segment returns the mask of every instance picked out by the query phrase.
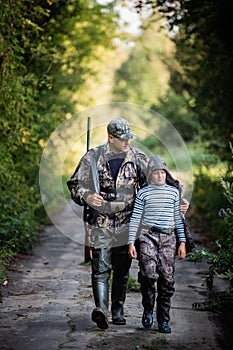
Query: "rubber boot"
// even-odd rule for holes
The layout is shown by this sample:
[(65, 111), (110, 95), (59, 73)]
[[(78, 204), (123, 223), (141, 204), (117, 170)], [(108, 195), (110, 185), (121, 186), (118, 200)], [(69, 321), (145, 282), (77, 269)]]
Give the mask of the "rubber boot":
[(109, 295), (108, 284), (102, 281), (95, 281), (92, 286), (95, 304), (96, 306), (92, 313), (92, 321), (97, 323), (98, 328), (103, 329), (107, 329), (108, 327), (108, 311)]
[(112, 304), (111, 308), (112, 316), (112, 320), (113, 324), (120, 325), (125, 325), (126, 321), (124, 317), (124, 312), (123, 308), (126, 297), (127, 284), (128, 276), (126, 277), (122, 280), (123, 282), (124, 283), (119, 283), (122, 281), (118, 280), (114, 281), (112, 287)]

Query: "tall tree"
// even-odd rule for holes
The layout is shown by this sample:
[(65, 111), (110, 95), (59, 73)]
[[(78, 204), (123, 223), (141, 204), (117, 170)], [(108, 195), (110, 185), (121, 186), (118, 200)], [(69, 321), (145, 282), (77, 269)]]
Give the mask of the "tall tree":
[[(180, 72), (181, 68), (175, 57), (176, 49), (175, 45), (162, 28), (162, 20), (160, 15), (156, 14), (151, 18), (142, 21), (143, 30), (141, 35), (135, 39), (135, 45), (129, 49), (129, 56), (116, 72), (115, 77), (115, 82), (113, 90), (113, 101), (125, 101), (149, 107), (157, 111), (170, 121), (177, 129), (185, 141), (191, 141), (195, 135), (198, 125), (194, 118), (194, 113), (188, 109), (187, 103), (192, 98), (187, 91), (177, 92), (170, 87), (171, 72)], [(148, 127), (148, 120), (146, 124)]]
[(155, 23), (142, 32), (141, 36), (135, 39), (135, 45), (129, 49), (129, 57), (121, 66), (117, 71), (115, 75), (115, 83), (113, 91), (113, 96), (114, 100), (118, 100), (131, 102), (149, 106), (153, 104), (157, 104), (160, 98), (166, 95), (168, 89), (169, 75), (165, 61), (170, 59), (174, 52), (174, 46), (170, 40), (159, 30), (160, 26), (158, 19)]
[(190, 1), (184, 0), (177, 1), (173, 0), (166, 1), (162, 0), (156, 0), (148, 1), (135, 1), (135, 5), (139, 12), (143, 11), (143, 7), (148, 7), (152, 8), (154, 12), (160, 11), (167, 20), (166, 27), (170, 34), (174, 34), (174, 40), (177, 46), (176, 56), (182, 68), (180, 71), (173, 71), (171, 82), (173, 87), (178, 93), (182, 93), (183, 90), (187, 90), (191, 97), (189, 106), (195, 114), (202, 126), (202, 138), (207, 141), (209, 150), (212, 154), (216, 154), (223, 160), (227, 160), (231, 165), (232, 161), (229, 149), (229, 142), (232, 142), (233, 118), (232, 120), (233, 108), (233, 102), (232, 98), (233, 92), (233, 40), (231, 34), (233, 30), (233, 24), (231, 16), (233, 9), (233, 3), (229, 0), (194, 0)]
[(112, 4), (102, 5), (93, 0), (38, 0), (34, 1), (22, 0), (5, 0), (0, 7), (0, 118), (0, 189), (1, 203), (0, 218), (1, 240), (6, 241), (17, 236), (17, 242), (22, 245), (33, 236), (32, 222), (37, 218), (40, 203), (39, 199), (38, 174), (39, 164), (44, 145), (50, 134), (62, 120), (66, 117), (66, 113), (73, 113), (75, 109), (75, 102), (72, 98), (72, 94), (81, 90), (83, 83), (88, 76), (95, 73), (90, 63), (99, 59), (97, 52), (98, 47), (112, 47), (112, 42), (117, 26), (116, 15)]

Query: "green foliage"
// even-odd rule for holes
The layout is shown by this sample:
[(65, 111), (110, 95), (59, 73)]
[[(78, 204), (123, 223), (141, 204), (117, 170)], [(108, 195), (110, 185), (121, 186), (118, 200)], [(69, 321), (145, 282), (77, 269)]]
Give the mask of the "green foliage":
[(135, 280), (132, 275), (130, 275), (127, 283), (127, 289), (132, 292), (140, 292), (140, 283)]
[[(0, 222), (0, 266), (4, 266), (7, 256), (12, 256), (20, 252), (28, 251), (37, 238), (37, 227), (45, 213), (40, 198), (38, 173), (42, 152), (47, 140), (56, 127), (65, 119), (67, 113), (74, 113), (76, 100), (86, 78), (95, 73), (93, 62), (102, 58), (98, 56), (98, 47), (113, 47), (112, 39), (117, 27), (116, 16), (113, 10), (113, 5), (99, 5), (97, 1), (87, 0), (59, 0), (30, 2), (25, 0), (5, 0), (0, 7), (0, 104), (0, 195), (1, 199)], [(75, 91), (76, 99), (72, 97)]]
[[(232, 251), (233, 253), (232, 236), (231, 238), (231, 242), (224, 242), (222, 245), (219, 240), (216, 243), (216, 247), (218, 250), (214, 253), (210, 252), (205, 249), (196, 250), (195, 252), (189, 253), (189, 258), (196, 262), (201, 262), (203, 258), (207, 260), (210, 265), (209, 272), (207, 279), (207, 289), (211, 294), (213, 291), (214, 276), (218, 277), (229, 280), (229, 281), (233, 281), (233, 256)], [(229, 237), (231, 234), (229, 232)]]
[(168, 342), (165, 336), (158, 336), (154, 338), (151, 343), (145, 342), (142, 346), (136, 345), (133, 350), (141, 350), (145, 349), (150, 350), (162, 350), (164, 344), (165, 346)]
[[(185, 141), (189, 141), (193, 140), (200, 125), (193, 111), (190, 111), (189, 104), (192, 98), (186, 90), (177, 94), (176, 91), (169, 86), (170, 72), (179, 69), (178, 64), (175, 58), (175, 49), (172, 41), (161, 28), (161, 18), (157, 14), (149, 24), (145, 21), (144, 26), (144, 30), (141, 36), (135, 39), (135, 45), (130, 51), (129, 56), (116, 72), (113, 93), (113, 101), (124, 101), (147, 106), (161, 114), (173, 124)], [(152, 121), (147, 121), (142, 114), (141, 119), (149, 127), (148, 122), (151, 124), (152, 129), (156, 128)]]
[[(222, 238), (225, 226), (225, 223), (219, 219), (218, 212), (219, 214), (219, 208), (227, 206), (228, 202), (226, 198), (223, 193), (220, 181), (220, 173), (221, 165), (210, 166), (201, 165), (195, 173), (194, 183), (194, 187), (192, 199), (195, 209), (195, 215), (193, 216), (194, 226), (199, 226), (198, 222), (200, 221), (202, 228), (202, 230), (211, 235), (212, 242), (220, 237)], [(202, 159), (202, 163), (204, 163), (203, 158)], [(216, 174), (219, 173), (219, 176)]]
[[(140, 286), (139, 282), (136, 281), (132, 275), (129, 275), (128, 281), (127, 283), (127, 287), (128, 291), (135, 292), (139, 292), (140, 290)], [(109, 282), (109, 283), (110, 288), (112, 284), (113, 272), (111, 272)]]
[(171, 53), (172, 57), (173, 46), (172, 42), (159, 30), (160, 25), (158, 17), (153, 25), (144, 30), (141, 36), (135, 39), (135, 45), (129, 52), (129, 56), (116, 72), (113, 93), (113, 101), (126, 101), (132, 103), (148, 106), (158, 104), (159, 99), (166, 94), (168, 87), (169, 75), (164, 56), (166, 56), (167, 61)]
[(202, 139), (207, 140), (206, 146), (210, 153), (217, 154), (222, 161), (226, 161), (230, 164), (232, 163), (228, 151), (229, 142), (232, 142), (233, 118), (232, 120), (233, 108), (233, 101), (231, 97), (233, 93), (233, 82), (232, 78), (233, 72), (233, 42), (232, 38), (233, 24), (232, 18), (233, 4), (232, 0), (215, 1), (217, 0), (195, 0), (189, 1), (185, 0), (175, 1), (157, 0), (147, 1), (138, 1), (136, 6), (138, 11), (142, 11), (146, 7), (152, 8), (152, 14), (151, 22), (156, 18), (158, 10), (165, 20), (162, 25), (167, 31), (168, 35), (173, 39), (176, 45), (175, 65), (170, 65), (171, 78), (170, 83), (175, 93), (181, 96), (186, 92), (190, 96), (186, 106), (190, 113), (195, 115), (195, 119), (199, 121), (201, 128)]
[(192, 98), (193, 103), (190, 106), (191, 110), (195, 113), (202, 127), (203, 138), (209, 141), (207, 145), (210, 152), (218, 155), (222, 161), (226, 160), (231, 163), (228, 150), (228, 144), (232, 139), (233, 121), (232, 117), (233, 111), (233, 102), (231, 97), (233, 93), (233, 82), (231, 78), (233, 73), (233, 44), (232, 37), (228, 34), (232, 32), (233, 26), (231, 15), (233, 8), (233, 4), (231, 0), (218, 1), (212, 0), (201, 1), (196, 0), (188, 2), (181, 1), (182, 7), (187, 11), (181, 18), (180, 23), (174, 22), (179, 25), (179, 32), (175, 38), (177, 46), (176, 57), (183, 69), (178, 73), (174, 71), (172, 83), (177, 92), (183, 89), (187, 90)]
[[(159, 106), (159, 113), (165, 116), (173, 125), (181, 135), (184, 141), (189, 143), (196, 140), (198, 134), (200, 130), (200, 124), (197, 119), (195, 113), (188, 107), (191, 100), (191, 97), (187, 91), (184, 91), (180, 94), (174, 93), (176, 92), (171, 89), (170, 88), (165, 98), (160, 99)], [(151, 106), (152, 109), (156, 109), (157, 107)]]
[[(220, 222), (221, 231), (220, 229), (218, 233), (218, 239), (215, 240), (215, 248), (214, 252), (208, 252), (204, 249), (195, 252), (190, 254), (191, 258), (196, 261), (200, 261), (204, 258), (206, 258), (210, 265), (206, 283), (207, 281), (207, 289), (209, 293), (208, 298), (208, 303), (217, 305), (221, 305), (226, 296), (231, 303), (233, 302), (232, 292), (233, 284), (233, 213), (231, 208), (226, 203), (225, 208), (220, 209), (218, 212), (218, 219)], [(221, 295), (222, 300), (219, 300), (219, 296), (216, 297), (213, 287), (215, 277), (219, 277), (229, 281), (229, 289), (225, 291), (225, 296)], [(226, 179), (222, 178), (221, 183), (223, 194), (227, 198), (228, 203), (232, 204), (233, 194), (232, 177), (228, 176)], [(207, 215), (208, 224), (212, 223), (212, 230), (215, 230), (215, 235), (217, 231), (216, 229), (217, 223), (210, 214), (209, 217)], [(208, 208), (203, 206), (202, 210), (206, 212)], [(205, 194), (209, 194), (209, 188), (207, 188)], [(228, 293), (231, 293), (231, 298), (229, 299)], [(209, 202), (208, 207), (211, 206)]]

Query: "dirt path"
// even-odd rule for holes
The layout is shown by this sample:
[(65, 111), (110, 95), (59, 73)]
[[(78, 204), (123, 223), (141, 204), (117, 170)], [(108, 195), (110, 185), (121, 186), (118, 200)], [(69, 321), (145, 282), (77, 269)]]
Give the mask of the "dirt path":
[[(91, 320), (90, 314), (94, 306), (90, 281), (90, 266), (83, 265), (84, 255), (83, 246), (66, 237), (54, 226), (48, 226), (43, 231), (39, 242), (33, 251), (32, 255), (23, 257), (17, 261), (8, 274), (8, 285), (3, 288), (2, 293), (0, 328), (0, 350), (19, 350), (95, 349), (108, 350), (139, 350), (143, 349), (154, 350), (165, 349), (176, 350), (210, 350), (225, 349), (221, 330), (214, 321), (212, 312), (192, 309), (193, 304), (202, 302), (205, 298), (204, 277), (208, 268), (203, 264), (195, 264), (187, 259), (176, 262), (176, 292), (172, 301), (171, 320), (172, 333), (164, 336), (156, 331), (157, 324), (149, 331), (143, 329), (141, 322), (142, 307), (140, 293), (128, 292), (125, 306), (126, 326), (116, 326), (110, 323), (109, 329), (105, 331), (99, 330)], [(83, 232), (82, 225), (69, 216), (69, 208), (65, 208), (59, 217), (62, 222), (70, 231)], [(136, 278), (138, 265), (134, 263), (130, 273)]]

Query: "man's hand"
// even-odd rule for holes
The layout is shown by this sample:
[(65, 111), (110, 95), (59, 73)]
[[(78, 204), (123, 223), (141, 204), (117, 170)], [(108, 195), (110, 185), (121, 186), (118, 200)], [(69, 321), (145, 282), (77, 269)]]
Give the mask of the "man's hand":
[(181, 202), (180, 208), (181, 212), (181, 213), (185, 215), (189, 207), (189, 204), (188, 199), (187, 201), (184, 197)]
[(138, 258), (137, 257), (136, 249), (134, 244), (129, 244), (128, 249), (128, 254), (130, 258), (134, 259)]
[(96, 193), (95, 193), (91, 195), (89, 195), (86, 199), (86, 201), (88, 205), (93, 206), (100, 207), (102, 203), (103, 199), (104, 198), (100, 195)]
[(178, 256), (180, 260), (185, 258), (186, 256), (186, 246), (185, 242), (181, 242), (178, 248)]

